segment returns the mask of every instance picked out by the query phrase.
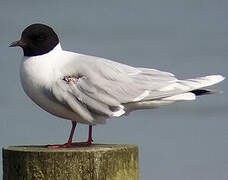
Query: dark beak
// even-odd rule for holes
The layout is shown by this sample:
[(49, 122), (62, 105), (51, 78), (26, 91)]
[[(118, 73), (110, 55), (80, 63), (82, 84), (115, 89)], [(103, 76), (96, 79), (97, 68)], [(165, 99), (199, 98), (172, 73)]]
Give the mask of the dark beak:
[(19, 40), (20, 41), (16, 41), (10, 44), (9, 47), (14, 47), (18, 46), (23, 47), (25, 46), (25, 43), (23, 41)]

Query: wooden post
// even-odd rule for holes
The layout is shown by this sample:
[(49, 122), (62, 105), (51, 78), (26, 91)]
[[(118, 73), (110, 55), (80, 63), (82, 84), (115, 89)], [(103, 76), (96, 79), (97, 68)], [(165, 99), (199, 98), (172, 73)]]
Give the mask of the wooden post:
[(138, 149), (137, 145), (102, 145), (96, 144), (89, 147), (82, 147), (59, 149), (49, 149), (42, 146), (12, 146), (3, 148), (3, 179), (6, 180), (139, 180), (138, 159)]

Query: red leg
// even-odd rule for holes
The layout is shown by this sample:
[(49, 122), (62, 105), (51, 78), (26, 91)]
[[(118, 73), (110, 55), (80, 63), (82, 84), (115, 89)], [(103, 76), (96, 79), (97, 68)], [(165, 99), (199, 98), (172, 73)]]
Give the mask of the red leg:
[(89, 132), (88, 141), (91, 145), (93, 141), (92, 136), (92, 125), (89, 125)]
[(92, 125), (89, 125), (89, 130), (88, 141), (84, 142), (76, 142), (72, 143), (72, 146), (88, 146), (92, 145), (93, 140), (92, 137)]
[(77, 122), (73, 121), (72, 122), (72, 127), (70, 135), (67, 143), (60, 145), (48, 145), (48, 148), (54, 149), (61, 148), (67, 148), (72, 147), (72, 139), (74, 134), (75, 128), (77, 124)]
[(74, 133), (77, 123), (78, 122), (72, 121), (72, 127), (71, 131), (67, 144), (71, 145), (72, 143), (72, 141)]

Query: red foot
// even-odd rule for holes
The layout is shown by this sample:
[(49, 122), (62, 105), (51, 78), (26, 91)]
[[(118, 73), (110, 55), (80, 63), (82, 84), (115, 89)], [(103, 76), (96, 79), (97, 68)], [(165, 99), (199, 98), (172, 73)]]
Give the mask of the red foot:
[(84, 147), (91, 146), (93, 141), (92, 139), (90, 140), (89, 140), (86, 142), (73, 142), (71, 145), (75, 147)]
[(48, 145), (47, 148), (54, 149), (65, 148), (80, 147), (87, 147), (92, 145), (93, 140), (91, 140), (93, 139), (89, 140), (86, 142), (79, 142), (67, 143), (60, 145)]
[(72, 143), (72, 139), (74, 132), (75, 128), (77, 124), (75, 121), (72, 121), (72, 127), (71, 131), (70, 136), (67, 143), (60, 145), (48, 145), (47, 148), (53, 149), (64, 148), (79, 147), (84, 147), (92, 145), (93, 140), (92, 137), (92, 125), (89, 126), (89, 132), (88, 141), (86, 142), (76, 142)]

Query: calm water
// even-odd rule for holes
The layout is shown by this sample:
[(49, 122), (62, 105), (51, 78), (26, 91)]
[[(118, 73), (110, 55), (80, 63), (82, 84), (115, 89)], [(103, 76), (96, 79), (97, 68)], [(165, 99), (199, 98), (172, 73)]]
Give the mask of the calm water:
[[(19, 80), (19, 66), (22, 53), (20, 49), (11, 49), (7, 47), (10, 42), (18, 39), (22, 30), (31, 23), (40, 22), (50, 24), (55, 28), (59, 35), (64, 49), (104, 57), (135, 66), (151, 67), (176, 73), (178, 78), (184, 78), (219, 73), (227, 77), (228, 60), (228, 1), (224, 0), (215, 1), (211, 0), (206, 1), (200, 0), (172, 0), (136, 1), (130, 0), (122, 1), (118, 0), (112, 1), (97, 0), (91, 1), (85, 0), (78, 2), (72, 0), (65, 3), (61, 1), (34, 1), (28, 2), (24, 0), (18, 1), (9, 0), (1, 3), (0, 9), (1, 31), (1, 36), (0, 48), (1, 52), (0, 69), (0, 111), (1, 115), (0, 126), (0, 147), (11, 145), (59, 143), (67, 141), (71, 123), (54, 117), (45, 112), (32, 103), (23, 93)], [(111, 120), (105, 125), (101, 125), (94, 128), (94, 138), (96, 142), (109, 143), (127, 143), (138, 144), (140, 149), (140, 171), (142, 180), (149, 180), (153, 179), (160, 180), (168, 179), (173, 180), (228, 180), (228, 89), (227, 80), (215, 87), (224, 91), (224, 93), (212, 96), (204, 96), (195, 101), (178, 103), (163, 107), (159, 109), (135, 112), (126, 117)], [(81, 124), (75, 133), (79, 136), (74, 140), (84, 140), (87, 135), (87, 127)]]

